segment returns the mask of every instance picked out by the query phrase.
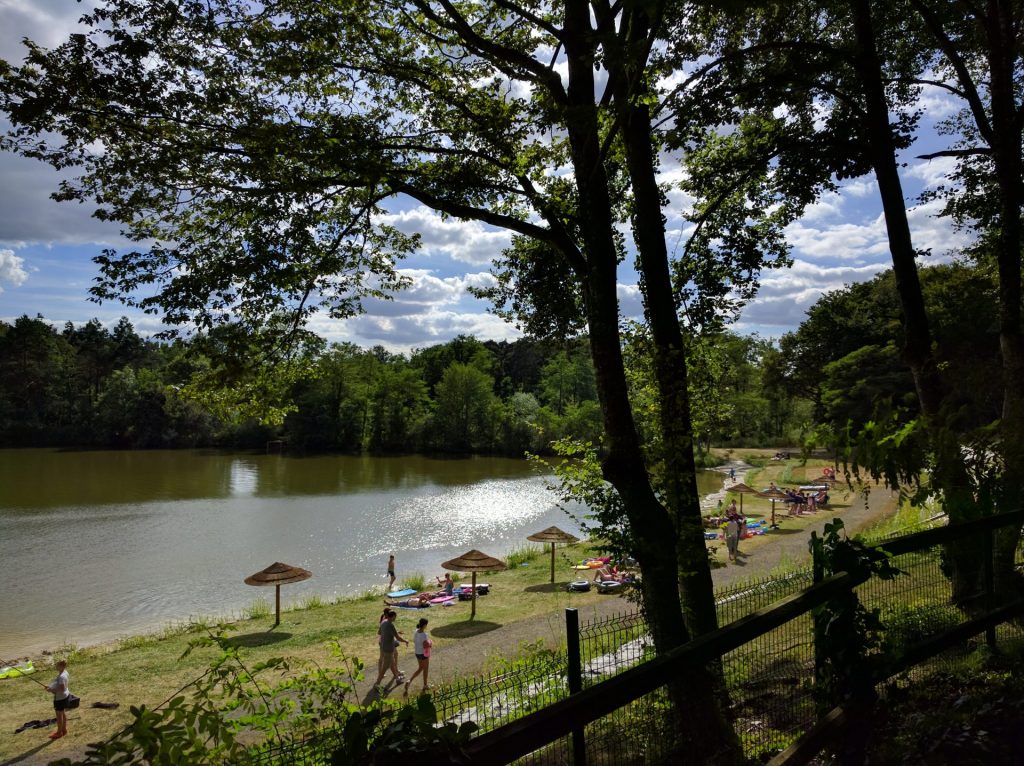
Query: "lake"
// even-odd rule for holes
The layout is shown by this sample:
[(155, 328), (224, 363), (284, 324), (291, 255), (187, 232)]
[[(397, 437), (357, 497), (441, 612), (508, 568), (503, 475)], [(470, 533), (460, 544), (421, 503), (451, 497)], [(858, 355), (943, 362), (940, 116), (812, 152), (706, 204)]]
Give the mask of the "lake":
[[(441, 575), (440, 563), (475, 548), (498, 557), (527, 544), (525, 536), (554, 525), (583, 537), (579, 527), (556, 503), (556, 496), (545, 487), (551, 477), (539, 476), (527, 461), (487, 457), (450, 459), (332, 455), (304, 457), (198, 451), (77, 451), (0, 449), (0, 539), (4, 546), (0, 591), (3, 605), (0, 635), (0, 660), (66, 644), (84, 645), (158, 628), (169, 622), (236, 613), (262, 595), (273, 601), (274, 590), (243, 585), (243, 578), (279, 561), (311, 570), (313, 579), (281, 588), (283, 605), (316, 594), (326, 597), (353, 595), (386, 585), (385, 571), (388, 554), (396, 554), (399, 581), (407, 574)], [(699, 477), (703, 494), (721, 488), (721, 476), (710, 474)]]

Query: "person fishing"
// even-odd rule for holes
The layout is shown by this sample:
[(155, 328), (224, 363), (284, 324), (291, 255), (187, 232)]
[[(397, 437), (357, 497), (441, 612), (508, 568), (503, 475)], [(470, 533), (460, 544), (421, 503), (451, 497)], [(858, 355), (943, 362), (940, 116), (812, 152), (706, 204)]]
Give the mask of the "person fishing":
[(53, 705), (55, 712), (57, 729), (49, 735), (49, 739), (57, 739), (67, 735), (67, 717), (66, 713), (70, 697), (69, 680), (66, 660), (60, 660), (56, 663), (57, 677), (46, 688), (53, 696)]

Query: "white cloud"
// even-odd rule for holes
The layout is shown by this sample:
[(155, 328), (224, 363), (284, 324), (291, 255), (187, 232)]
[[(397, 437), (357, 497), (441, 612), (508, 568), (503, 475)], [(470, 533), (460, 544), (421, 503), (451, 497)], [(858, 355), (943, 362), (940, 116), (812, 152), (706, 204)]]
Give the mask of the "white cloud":
[(954, 171), (956, 164), (956, 159), (951, 157), (939, 157), (931, 160), (918, 160), (912, 163), (905, 171), (906, 176), (920, 180), (928, 187), (934, 187), (944, 183), (948, 183), (950, 174)]
[(15, 287), (19, 286), (25, 282), (28, 278), (28, 273), (23, 266), (25, 260), (17, 256), (9, 249), (0, 249), (0, 294), (3, 290), (2, 283), (7, 283)]
[(97, 4), (93, 0), (71, 3), (66, 0), (3, 0), (0, 5), (0, 57), (12, 63), (23, 61), (25, 49), (20, 40), (25, 37), (47, 48), (58, 45), (80, 26), (78, 20), (83, 14), (91, 12)]
[[(0, 244), (18, 248), (33, 244), (87, 244), (96, 243), (121, 245), (125, 243), (116, 225), (92, 218), (93, 206), (87, 204), (57, 203), (49, 197), (57, 189), (61, 176), (42, 162), (5, 153), (0, 154), (0, 219)], [(9, 124), (0, 119), (0, 132), (7, 131)]]
[(939, 215), (944, 204), (942, 200), (933, 200), (925, 204), (908, 209), (908, 217), (913, 235), (914, 246), (920, 250), (929, 250), (933, 256), (947, 257), (954, 251), (967, 247), (973, 242), (974, 238), (970, 232), (955, 230), (950, 220)]
[(862, 198), (876, 195), (878, 192), (877, 182), (873, 180), (866, 180), (862, 181), (854, 181), (846, 183), (842, 187), (842, 194)]
[(620, 316), (626, 319), (642, 319), (643, 315), (643, 299), (641, 291), (637, 284), (629, 284), (617, 283), (617, 295), (619, 303)]
[(835, 192), (825, 192), (814, 202), (806, 207), (801, 220), (806, 221), (820, 221), (832, 218), (837, 218), (842, 215), (845, 204), (841, 195)]
[(332, 342), (351, 341), (363, 347), (381, 345), (392, 351), (406, 353), (414, 349), (446, 342), (461, 334), (472, 335), (482, 340), (513, 340), (522, 336), (515, 327), (492, 315), (473, 311), (443, 311), (434, 310), (418, 315), (397, 316), (363, 315), (340, 321), (325, 320), (312, 322), (311, 329)]
[(451, 306), (469, 298), (468, 287), (485, 287), (494, 284), (494, 277), (489, 272), (482, 272), (442, 278), (425, 269), (399, 269), (400, 273), (412, 281), (410, 288), (394, 293), (392, 300), (371, 299), (363, 302), (367, 314), (388, 317), (421, 315), (433, 311), (440, 307)]
[(933, 86), (923, 86), (917, 105), (928, 119), (935, 121), (943, 120), (958, 112), (963, 107), (963, 102), (957, 99), (946, 90)]
[(821, 228), (809, 225), (806, 218), (792, 224), (786, 228), (786, 239), (793, 247), (795, 256), (812, 260), (831, 259), (861, 263), (877, 260), (888, 253), (888, 244), (883, 218), (880, 216), (866, 224), (850, 223), (839, 223), (827, 224)]
[(438, 252), (446, 254), (458, 261), (478, 265), (491, 262), (511, 241), (511, 235), (508, 231), (487, 226), (476, 221), (462, 221), (454, 219), (445, 219), (427, 208), (421, 206), (405, 211), (383, 216), (379, 220), (409, 234), (418, 233), (422, 236), (424, 250), (429, 253)]

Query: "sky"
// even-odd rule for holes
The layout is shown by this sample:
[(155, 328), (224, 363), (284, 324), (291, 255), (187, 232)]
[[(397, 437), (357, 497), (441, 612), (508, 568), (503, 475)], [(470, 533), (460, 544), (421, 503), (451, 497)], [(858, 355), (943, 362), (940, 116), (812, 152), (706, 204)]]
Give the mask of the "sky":
[[(55, 171), (39, 162), (0, 152), (0, 321), (12, 321), (23, 314), (40, 315), (60, 326), (69, 321), (79, 325), (95, 317), (109, 327), (126, 315), (143, 336), (163, 329), (158, 317), (146, 316), (119, 303), (89, 301), (88, 290), (98, 272), (91, 259), (104, 248), (125, 246), (116, 226), (93, 219), (88, 205), (50, 200), (60, 178)], [(389, 222), (406, 232), (421, 233), (422, 250), (401, 263), (401, 271), (412, 279), (412, 287), (389, 301), (368, 301), (365, 314), (345, 320), (315, 318), (310, 328), (331, 341), (349, 341), (364, 347), (376, 345), (403, 352), (444, 342), (462, 333), (484, 339), (511, 340), (521, 335), (516, 328), (487, 312), (488, 304), (469, 295), (466, 287), (490, 284), (489, 261), (509, 243), (509, 234), (474, 222), (444, 221), (428, 209), (406, 203), (393, 206)], [(808, 309), (824, 292), (869, 279), (891, 265), (876, 184), (868, 177), (844, 183), (839, 193), (825, 195), (785, 231), (793, 256), (792, 268), (763, 272), (759, 296), (744, 309), (734, 331), (773, 339), (796, 329)], [(940, 183), (951, 166), (948, 160), (921, 161), (913, 157), (937, 146), (934, 125), (957, 108), (937, 92), (923, 95), (922, 143), (906, 153), (903, 180), (916, 248), (932, 250), (925, 263), (948, 258), (952, 251), (969, 243), (966, 234), (954, 231), (947, 221), (936, 217), (937, 204), (915, 205), (919, 193)], [(69, 0), (0, 0), (0, 57), (15, 64), (24, 56), (20, 41), (26, 37), (48, 48), (63, 41), (92, 3)], [(623, 317), (639, 317), (642, 307), (634, 273), (623, 273), (619, 286), (620, 308)], [(667, 210), (669, 250), (680, 238), (680, 213), (689, 201), (680, 193), (673, 193)], [(0, 132), (10, 127), (0, 114)]]

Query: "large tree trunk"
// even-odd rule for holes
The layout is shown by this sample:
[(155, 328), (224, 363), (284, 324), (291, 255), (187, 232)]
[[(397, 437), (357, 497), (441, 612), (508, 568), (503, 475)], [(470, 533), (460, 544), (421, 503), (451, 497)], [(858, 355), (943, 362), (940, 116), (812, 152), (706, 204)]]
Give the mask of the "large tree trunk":
[[(1002, 510), (1019, 510), (1024, 502), (1024, 341), (1021, 324), (1021, 210), (1024, 199), (1022, 192), (1022, 131), (1014, 89), (1014, 74), (1019, 52), (1016, 29), (1020, 20), (1014, 18), (1014, 3), (991, 0), (985, 6), (984, 32), (987, 43), (991, 95), (992, 151), (1000, 202), (997, 258), (999, 279), (1000, 335), (1004, 392), (1000, 434), (1004, 470), (999, 502)], [(1018, 587), (1019, 579), (1014, 567), (1014, 556), (1020, 537), (1020, 528), (1005, 528), (996, 536), (994, 550), (994, 576), (997, 593), (1004, 594)]]
[(617, 255), (613, 238), (614, 223), (607, 179), (600, 157), (600, 137), (594, 95), (592, 41), (586, 33), (590, 28), (589, 10), (585, 0), (572, 0), (566, 3), (566, 47), (569, 69), (567, 124), (579, 198), (579, 211), (587, 268), (580, 276), (583, 282), (591, 350), (607, 440), (607, 454), (603, 466), (604, 475), (621, 496), (638, 545), (637, 558), (643, 572), (644, 604), (657, 648), (663, 651), (688, 640), (676, 590), (663, 586), (676, 580), (675, 536), (670, 517), (651, 488), (631, 410), (621, 349), (617, 293)]
[[(882, 201), (896, 284), (903, 315), (904, 338), (903, 355), (911, 370), (935, 461), (932, 483), (940, 490), (950, 521), (964, 521), (979, 515), (965, 468), (959, 436), (948, 419), (945, 389), (932, 350), (932, 339), (920, 284), (898, 167), (871, 13), (870, 0), (851, 0), (850, 4), (857, 45), (856, 66), (864, 99), (866, 138)], [(974, 544), (958, 544), (949, 548), (954, 602), (967, 604), (976, 597), (982, 586), (981, 571), (977, 564), (980, 549)]]
[[(568, 62), (567, 126), (578, 195), (578, 205), (587, 266), (582, 278), (598, 394), (602, 405), (608, 450), (602, 471), (622, 499), (636, 546), (636, 556), (643, 574), (642, 599), (655, 644), (661, 653), (690, 639), (680, 606), (676, 549), (677, 532), (671, 516), (652, 488), (632, 413), (621, 348), (617, 291), (617, 255), (614, 237), (614, 220), (607, 177), (601, 155), (601, 137), (594, 95), (595, 36), (591, 26), (589, 4), (584, 0), (566, 1), (564, 45)], [(708, 674), (699, 671), (688, 678), (669, 685), (682, 738), (694, 749), (694, 762), (712, 763), (726, 749), (730, 763), (734, 759), (730, 746), (737, 738), (720, 712)], [(707, 580), (707, 598), (711, 598), (711, 578)]]
[[(676, 528), (676, 543), (679, 555), (679, 576), (684, 618), (692, 636), (707, 633), (718, 627), (712, 580), (697, 489), (693, 431), (689, 401), (687, 357), (673, 295), (665, 237), (660, 191), (657, 184), (650, 115), (641, 92), (628, 93), (620, 86), (616, 99), (620, 115), (628, 169), (634, 198), (633, 229), (643, 281), (646, 314), (652, 333), (655, 373), (659, 397), (662, 474), (659, 481)], [(709, 706), (706, 701), (713, 697), (727, 704), (728, 698), (718, 662), (688, 678), (690, 689), (681, 701), (683, 718), (698, 725), (697, 731), (714, 732), (713, 736), (698, 737), (690, 746), (696, 762), (708, 762), (717, 755), (719, 762), (741, 761), (742, 750), (735, 732), (716, 706)], [(643, 81), (624, 67), (619, 83)], [(634, 18), (634, 30), (647, 29)], [(706, 749), (697, 744), (703, 741), (710, 743)]]

